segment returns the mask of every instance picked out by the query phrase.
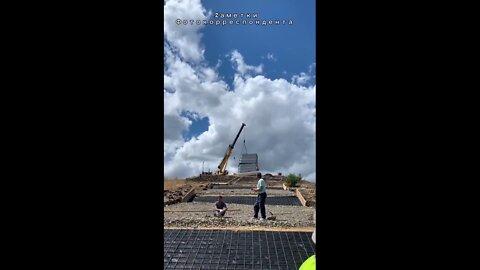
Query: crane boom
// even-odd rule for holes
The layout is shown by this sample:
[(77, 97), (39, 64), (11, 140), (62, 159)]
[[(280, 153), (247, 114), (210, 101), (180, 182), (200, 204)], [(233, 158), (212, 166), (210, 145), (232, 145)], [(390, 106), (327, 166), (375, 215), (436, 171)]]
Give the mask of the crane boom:
[(242, 125), (233, 142), (233, 143), (229, 145), (225, 154), (223, 158), (218, 167), (218, 171), (215, 173), (218, 175), (227, 175), (228, 173), (228, 171), (226, 171), (228, 160), (233, 150), (237, 140), (245, 125), (247, 124), (242, 123)]

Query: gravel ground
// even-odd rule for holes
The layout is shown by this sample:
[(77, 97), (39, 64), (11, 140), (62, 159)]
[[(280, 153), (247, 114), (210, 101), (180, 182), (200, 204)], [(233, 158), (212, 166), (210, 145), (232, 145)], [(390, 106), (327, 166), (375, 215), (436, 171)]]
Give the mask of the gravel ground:
[(233, 211), (227, 212), (224, 218), (213, 217), (213, 203), (193, 203), (180, 203), (164, 207), (164, 211), (177, 210), (189, 210), (208, 211), (206, 212), (164, 212), (164, 227), (194, 227), (198, 226), (207, 227), (233, 227), (237, 226), (290, 227), (307, 227), (314, 226), (313, 215), (315, 209), (311, 207), (293, 206), (286, 206), (266, 205), (267, 217), (271, 216), (270, 211), (277, 217), (275, 221), (269, 220), (262, 222), (255, 220), (250, 220), (253, 216), (253, 205), (229, 204), (227, 205), (230, 210), (237, 209), (241, 211)]
[[(223, 195), (221, 196), (236, 195), (234, 196), (243, 195), (255, 196), (259, 193), (253, 191), (249, 189), (210, 189), (206, 190), (200, 190), (196, 191), (196, 194), (201, 196), (202, 195), (208, 196)], [(295, 196), (295, 192), (275, 189), (268, 189), (267, 187), (267, 196)]]

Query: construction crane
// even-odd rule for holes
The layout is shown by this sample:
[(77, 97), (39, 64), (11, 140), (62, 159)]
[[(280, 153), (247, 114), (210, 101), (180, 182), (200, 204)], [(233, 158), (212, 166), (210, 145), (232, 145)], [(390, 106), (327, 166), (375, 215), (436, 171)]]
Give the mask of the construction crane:
[(224, 157), (220, 163), (218, 167), (218, 169), (215, 174), (218, 175), (228, 175), (228, 171), (226, 169), (228, 161), (229, 158), (234, 148), (236, 142), (242, 130), (246, 124), (242, 123), (242, 125), (232, 144), (229, 145), (226, 152)]

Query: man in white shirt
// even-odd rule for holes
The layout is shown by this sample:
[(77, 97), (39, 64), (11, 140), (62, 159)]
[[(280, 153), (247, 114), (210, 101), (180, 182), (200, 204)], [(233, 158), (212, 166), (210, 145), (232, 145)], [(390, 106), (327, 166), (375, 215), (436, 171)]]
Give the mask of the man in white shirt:
[(260, 209), (261, 215), (261, 221), (265, 221), (266, 219), (265, 201), (267, 196), (266, 189), (266, 187), (264, 179), (262, 179), (262, 175), (259, 171), (259, 173), (257, 173), (257, 178), (259, 179), (257, 183), (257, 187), (251, 189), (259, 193), (255, 204), (254, 207), (254, 219), (258, 219), (258, 213)]

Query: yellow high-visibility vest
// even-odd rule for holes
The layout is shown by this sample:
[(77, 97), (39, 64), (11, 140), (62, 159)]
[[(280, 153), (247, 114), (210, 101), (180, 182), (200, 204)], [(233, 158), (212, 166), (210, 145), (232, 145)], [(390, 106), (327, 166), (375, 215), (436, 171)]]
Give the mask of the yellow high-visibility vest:
[(316, 268), (315, 254), (304, 261), (304, 262), (299, 269), (300, 270), (315, 270)]

